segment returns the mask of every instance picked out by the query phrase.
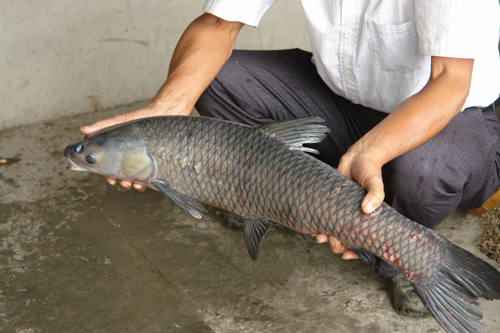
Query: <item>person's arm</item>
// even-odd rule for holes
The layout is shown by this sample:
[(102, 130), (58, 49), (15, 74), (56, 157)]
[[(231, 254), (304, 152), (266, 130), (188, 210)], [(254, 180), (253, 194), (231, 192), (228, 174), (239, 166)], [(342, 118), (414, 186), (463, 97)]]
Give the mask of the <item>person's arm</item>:
[[(152, 100), (145, 108), (99, 121), (89, 126), (83, 126), (80, 130), (84, 135), (88, 135), (110, 126), (139, 118), (168, 115), (188, 115), (192, 110), (197, 100), (215, 77), (230, 56), (232, 52), (238, 34), (244, 24), (240, 22), (229, 22), (207, 13), (205, 13), (191, 23), (180, 38), (172, 57), (166, 81)], [(121, 186), (128, 189), (132, 186), (132, 182), (121, 181)], [(144, 190), (143, 186), (134, 183), (135, 189)], [(117, 179), (107, 178), (111, 184), (115, 184)]]
[[(462, 108), (468, 95), (471, 82), (474, 60), (468, 59), (437, 57), (432, 57), (430, 79), (421, 91), (405, 100), (396, 109), (352, 146), (348, 150), (342, 157), (337, 170), (341, 173), (355, 181), (366, 189), (367, 193), (362, 201), (361, 208), (366, 213), (370, 213), (382, 203), (385, 196), (381, 173), (381, 169), (384, 164), (426, 142), (440, 132)], [(345, 248), (341, 242), (333, 237), (329, 237), (329, 245), (334, 253), (343, 253), (343, 259), (353, 259), (357, 257), (353, 252)], [(317, 242), (326, 242), (327, 238), (323, 235), (318, 235)]]

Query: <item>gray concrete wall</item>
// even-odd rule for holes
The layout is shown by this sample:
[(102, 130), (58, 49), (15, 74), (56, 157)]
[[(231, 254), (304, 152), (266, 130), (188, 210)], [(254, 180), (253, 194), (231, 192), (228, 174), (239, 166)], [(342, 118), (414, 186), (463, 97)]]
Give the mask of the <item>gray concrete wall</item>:
[[(171, 54), (180, 36), (187, 25), (202, 12), (204, 0), (120, 0), (100, 1), (96, 0), (76, 1), (54, 0), (37, 1), (19, 0), (2, 0), (0, 4), (0, 130), (8, 127), (43, 121), (54, 118), (116, 106), (151, 98), (165, 79)], [(244, 27), (236, 47), (254, 49), (309, 48), (299, 1), (281, 0), (267, 13), (258, 29)]]

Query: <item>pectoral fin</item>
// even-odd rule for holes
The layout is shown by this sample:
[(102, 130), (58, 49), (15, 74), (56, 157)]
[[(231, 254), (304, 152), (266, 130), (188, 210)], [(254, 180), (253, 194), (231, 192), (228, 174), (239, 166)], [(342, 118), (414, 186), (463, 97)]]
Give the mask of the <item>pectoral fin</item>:
[(165, 181), (161, 180), (156, 180), (151, 183), (155, 187), (172, 202), (179, 208), (184, 212), (194, 217), (195, 218), (203, 221), (206, 218), (202, 212), (207, 212), (204, 208), (201, 203), (194, 199), (188, 197), (170, 188), (170, 187)]
[(256, 218), (244, 218), (244, 233), (247, 249), (252, 259), (256, 260), (264, 237), (269, 230), (273, 223), (263, 220)]

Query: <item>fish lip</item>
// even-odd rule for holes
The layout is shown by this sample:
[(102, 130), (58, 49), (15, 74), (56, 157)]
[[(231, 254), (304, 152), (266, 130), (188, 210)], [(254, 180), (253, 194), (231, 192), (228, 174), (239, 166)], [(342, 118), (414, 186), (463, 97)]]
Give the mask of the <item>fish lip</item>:
[(71, 161), (70, 157), (67, 157), (69, 163), (68, 164), (67, 169), (74, 171), (88, 171), (88, 170), (78, 165), (72, 160)]

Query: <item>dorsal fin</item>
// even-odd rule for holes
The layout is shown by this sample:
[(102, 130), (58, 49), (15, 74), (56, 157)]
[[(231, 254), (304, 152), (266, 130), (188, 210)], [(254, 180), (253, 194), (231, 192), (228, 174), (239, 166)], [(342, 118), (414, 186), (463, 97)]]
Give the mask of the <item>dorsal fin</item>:
[(325, 126), (317, 124), (326, 120), (318, 117), (307, 117), (309, 118), (304, 118), (284, 120), (275, 122), (261, 126), (259, 129), (274, 138), (282, 142), (293, 150), (299, 150), (318, 154), (318, 151), (314, 149), (302, 146), (303, 144), (318, 143), (322, 141), (330, 130)]

